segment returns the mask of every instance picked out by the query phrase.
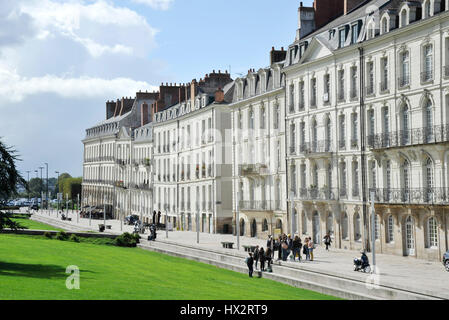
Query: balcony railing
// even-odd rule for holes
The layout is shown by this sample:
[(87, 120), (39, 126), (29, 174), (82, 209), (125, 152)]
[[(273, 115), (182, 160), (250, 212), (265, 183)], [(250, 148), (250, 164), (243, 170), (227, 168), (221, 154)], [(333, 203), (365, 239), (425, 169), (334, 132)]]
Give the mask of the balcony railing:
[(399, 189), (371, 189), (370, 192), (375, 192), (375, 202), (380, 203), (405, 204), (439, 204), (444, 205), (449, 204), (449, 188), (411, 188), (409, 189), (403, 188)]
[(384, 133), (368, 136), (368, 144), (371, 149), (384, 149), (398, 147), (417, 145), (449, 142), (449, 124), (444, 125), (439, 125), (431, 127), (419, 128), (407, 130), (402, 130), (388, 133)]
[(260, 201), (239, 201), (239, 208), (240, 210), (253, 211), (272, 211), (279, 210), (281, 206), (280, 205), (280, 201), (279, 201), (258, 200)]
[(244, 165), (239, 165), (239, 176), (261, 176), (268, 175), (269, 173), (268, 166), (264, 164), (242, 164)]
[(332, 201), (337, 200), (337, 189), (321, 188), (322, 189), (314, 188), (301, 188), (299, 191), (299, 199), (302, 200), (315, 200)]
[(308, 154), (319, 153), (326, 153), (333, 152), (332, 142), (329, 140), (319, 140), (321, 141), (306, 142), (300, 145), (299, 147), (300, 153)]
[(410, 76), (408, 75), (403, 75), (398, 78), (398, 84), (399, 88), (402, 88), (408, 86), (410, 83)]
[(424, 82), (428, 82), (433, 80), (433, 70), (426, 70), (422, 72), (421, 73), (421, 81)]

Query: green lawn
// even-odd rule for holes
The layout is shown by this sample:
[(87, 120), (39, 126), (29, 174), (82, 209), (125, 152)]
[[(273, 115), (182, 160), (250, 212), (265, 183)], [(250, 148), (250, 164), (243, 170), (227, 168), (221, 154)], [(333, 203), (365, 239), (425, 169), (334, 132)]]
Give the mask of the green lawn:
[[(151, 252), (136, 248), (128, 248), (51, 240), (40, 237), (10, 235), (2, 234), (0, 238), (0, 300), (45, 299), (93, 299), (108, 300), (112, 299), (153, 300), (179, 300), (183, 299), (204, 300), (229, 299), (244, 300), (269, 300), (273, 299), (292, 300), (319, 300), (336, 298), (296, 288), (266, 279), (250, 278), (246, 275), (218, 268), (205, 264)], [(66, 277), (65, 270), (70, 265), (77, 265), (81, 271), (80, 290), (68, 290), (65, 286)]]
[(18, 223), (23, 227), (26, 229), (33, 230), (40, 230), (59, 231), (63, 231), (63, 229), (58, 228), (42, 223), (32, 220), (23, 216), (15, 216), (12, 220)]

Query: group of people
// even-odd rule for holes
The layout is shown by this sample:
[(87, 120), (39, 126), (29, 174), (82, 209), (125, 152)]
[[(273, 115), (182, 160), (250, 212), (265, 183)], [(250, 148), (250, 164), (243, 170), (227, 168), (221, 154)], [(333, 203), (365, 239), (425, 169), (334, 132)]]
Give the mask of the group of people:
[[(246, 260), (249, 271), (249, 275), (251, 278), (254, 271), (254, 264), (257, 270), (259, 261), (260, 263), (260, 270), (265, 272), (265, 264), (267, 261), (269, 271), (271, 272), (271, 265), (277, 250), (277, 261), (287, 261), (288, 257), (290, 256), (291, 261), (296, 261), (296, 257), (298, 257), (298, 261), (302, 261), (302, 255), (304, 255), (306, 261), (314, 261), (314, 254), (315, 244), (311, 237), (306, 237), (303, 243), (301, 238), (297, 234), (293, 239), (290, 234), (284, 234), (275, 239), (270, 234), (267, 241), (266, 250), (262, 247), (256, 246), (254, 252), (250, 252)], [(327, 252), (333, 240), (332, 239), (329, 232), (323, 239)]]

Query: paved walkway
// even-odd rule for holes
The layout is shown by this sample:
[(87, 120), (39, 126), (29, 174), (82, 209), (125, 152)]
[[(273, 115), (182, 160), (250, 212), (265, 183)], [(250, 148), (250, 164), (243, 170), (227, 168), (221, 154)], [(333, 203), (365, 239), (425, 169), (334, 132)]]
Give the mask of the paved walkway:
[[(376, 255), (378, 271), (376, 278), (380, 284), (410, 291), (443, 297), (449, 300), (449, 273), (445, 271), (444, 267), (441, 262), (433, 262), (410, 258), (381, 254)], [(319, 272), (365, 281), (368, 276), (362, 273), (357, 273), (352, 270), (352, 262), (355, 257), (359, 257), (360, 253), (356, 251), (341, 250), (331, 248), (329, 252), (319, 246), (314, 252), (315, 260), (311, 262), (282, 262), (282, 264), (307, 270)], [(182, 245), (187, 245), (216, 251), (225, 252), (247, 256), (243, 249), (237, 250), (222, 249), (221, 241), (236, 242), (236, 237), (231, 235), (200, 234), (200, 243), (197, 245), (197, 234), (193, 232), (183, 232), (177, 231), (169, 232), (167, 239), (165, 231), (158, 231), (158, 240), (176, 243)], [(103, 224), (103, 220), (92, 220), (89, 225), (89, 219), (77, 219), (76, 214), (68, 213), (73, 222), (62, 222), (55, 212), (40, 212), (35, 216), (53, 219), (56, 224), (65, 223), (68, 229), (72, 226), (81, 227), (87, 231), (93, 230), (98, 231), (98, 224)], [(116, 234), (133, 231), (133, 226), (122, 225), (119, 220), (107, 220), (106, 225), (112, 225), (112, 230), (107, 230), (107, 233)], [(257, 245), (266, 248), (266, 240), (241, 237), (240, 245)]]

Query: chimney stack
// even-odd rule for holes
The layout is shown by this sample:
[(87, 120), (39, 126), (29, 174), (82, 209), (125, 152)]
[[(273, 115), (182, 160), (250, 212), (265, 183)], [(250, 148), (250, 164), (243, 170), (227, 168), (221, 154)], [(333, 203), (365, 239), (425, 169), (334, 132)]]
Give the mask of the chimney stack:
[(149, 123), (149, 107), (147, 103), (145, 102), (144, 102), (141, 107), (141, 126), (144, 126)]

